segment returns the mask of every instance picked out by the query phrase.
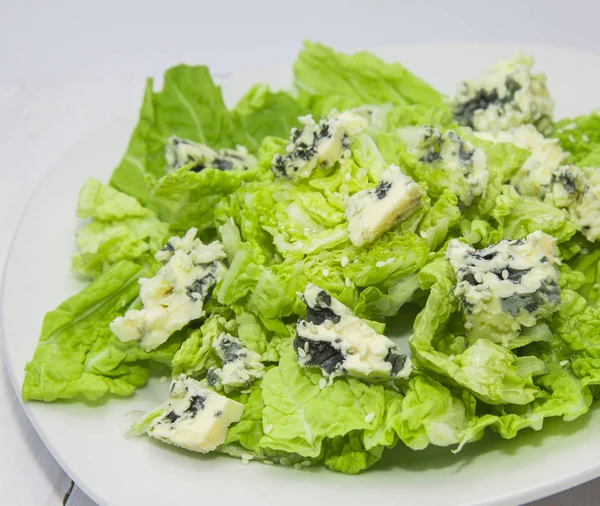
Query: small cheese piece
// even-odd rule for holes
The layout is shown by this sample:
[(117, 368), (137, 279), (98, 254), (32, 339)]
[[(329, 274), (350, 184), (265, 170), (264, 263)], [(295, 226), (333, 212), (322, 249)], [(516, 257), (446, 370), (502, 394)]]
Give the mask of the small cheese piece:
[(349, 238), (355, 246), (360, 247), (375, 240), (395, 224), (405, 219), (417, 210), (422, 204), (422, 190), (411, 178), (407, 176), (394, 164), (382, 172), (382, 177), (375, 188), (368, 190), (363, 190), (350, 197), (346, 205), (346, 216), (348, 220)]
[(148, 435), (167, 443), (196, 452), (205, 453), (212, 451), (225, 442), (228, 428), (231, 424), (239, 421), (244, 409), (243, 405), (202, 387), (198, 381), (181, 374), (178, 379), (172, 381), (169, 399), (163, 409), (162, 414), (155, 419), (147, 430)]
[[(372, 131), (378, 131), (385, 130), (391, 114), (395, 108), (390, 104), (382, 104), (380, 105), (365, 105), (348, 110), (352, 113), (362, 116), (366, 121), (367, 128)], [(330, 117), (334, 112), (330, 113)]]
[(512, 143), (531, 152), (531, 156), (527, 159), (517, 174), (512, 178), (511, 183), (518, 191), (522, 195), (535, 197), (559, 207), (565, 207), (570, 204), (571, 198), (565, 199), (565, 190), (568, 194), (569, 187), (581, 178), (577, 173), (578, 169), (565, 166), (561, 168), (565, 155), (558, 143), (558, 139), (550, 139), (545, 137), (532, 125), (523, 125), (506, 131), (496, 132), (475, 132), (476, 136), (482, 139), (491, 141)]
[(222, 368), (212, 368), (208, 370), (207, 377), (208, 383), (219, 390), (224, 386), (226, 392), (231, 389), (236, 388), (243, 388), (248, 386), (256, 380), (264, 375), (264, 366), (261, 362), (261, 356), (257, 353), (246, 348), (238, 338), (226, 333), (221, 333), (212, 343), (213, 348), (222, 361)]
[(332, 297), (329, 293), (314, 285), (308, 284), (302, 296), (307, 307), (305, 319), (300, 319), (297, 324), (297, 334), (292, 344), (298, 355), (298, 363), (304, 367), (319, 367), (324, 376), (332, 377), (342, 375), (348, 375), (372, 382), (408, 377), (413, 369), (410, 358), (400, 352), (394, 343), (385, 336), (378, 334), (362, 320), (354, 315), (351, 310)]
[(447, 188), (454, 194), (466, 205), (470, 205), (476, 197), (484, 195), (489, 177), (485, 152), (481, 149), (477, 148), (454, 132), (449, 130), (443, 133), (434, 128), (405, 127), (398, 130), (398, 134), (406, 144), (410, 152), (415, 155), (420, 162), (428, 166), (433, 170), (443, 170), (447, 175)]
[(534, 124), (542, 133), (546, 133), (550, 126), (554, 105), (547, 88), (545, 74), (532, 74), (534, 59), (519, 52), (510, 58), (499, 62), (485, 74), (470, 82), (462, 82), (454, 99), (454, 117), (457, 122), (481, 131), (499, 131), (525, 124)]
[(556, 239), (537, 230), (524, 239), (515, 241), (504, 240), (479, 251), (455, 239), (449, 242), (446, 255), (456, 273), (457, 281), (455, 292), (460, 301), (466, 320), (465, 328), (471, 342), (484, 338), (510, 348), (512, 340), (517, 339), (522, 327), (532, 327), (541, 319), (549, 316), (558, 309), (560, 294)]
[(354, 137), (364, 130), (367, 125), (367, 120), (361, 115), (348, 111), (341, 113), (335, 111), (333, 115), (327, 119), (322, 119), (317, 125), (311, 115), (300, 117), (299, 120), (303, 126), (302, 130), (293, 127), (290, 137), (290, 143), (287, 147), (287, 154), (275, 156), (272, 163), (272, 169), (276, 176), (288, 178), (295, 182), (309, 177), (315, 168), (329, 168), (342, 158), (349, 156), (350, 143)]
[(569, 210), (577, 228), (589, 241), (594, 242), (600, 238), (600, 171), (596, 168), (582, 168), (585, 179), (585, 186), (578, 194), (576, 200), (570, 205)]
[(245, 171), (257, 163), (256, 159), (248, 152), (247, 148), (239, 145), (234, 149), (225, 148), (217, 151), (205, 145), (188, 140), (172, 136), (169, 140), (165, 150), (166, 166), (166, 172), (175, 171), (184, 166), (192, 164), (190, 170), (194, 172), (199, 172), (206, 168), (212, 168), (223, 171), (235, 170), (240, 171)]
[(141, 348), (147, 351), (152, 350), (164, 343), (174, 332), (181, 329), (191, 321), (201, 318), (204, 314), (203, 307), (205, 300), (218, 280), (224, 275), (225, 267), (220, 261), (226, 257), (222, 244), (216, 241), (207, 245), (194, 238), (198, 230), (191, 228), (183, 238), (172, 237), (164, 248), (155, 254), (156, 259), (164, 264), (154, 277), (140, 279), (140, 298), (144, 308), (140, 310), (129, 310), (124, 316), (116, 318), (110, 325), (111, 331), (122, 341), (139, 340)]

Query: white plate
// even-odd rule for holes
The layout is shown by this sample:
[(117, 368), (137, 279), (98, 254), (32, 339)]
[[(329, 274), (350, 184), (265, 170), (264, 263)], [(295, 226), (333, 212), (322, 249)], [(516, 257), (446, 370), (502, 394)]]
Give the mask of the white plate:
[[(399, 450), (384, 458), (383, 464), (359, 476), (346, 476), (319, 469), (300, 470), (256, 464), (246, 465), (225, 456), (203, 457), (142, 438), (126, 440), (124, 433), (128, 427), (127, 411), (151, 409), (166, 397), (167, 386), (154, 379), (131, 398), (110, 400), (88, 405), (73, 402), (25, 404), (25, 409), (34, 426), (60, 464), (86, 493), (98, 503), (118, 506), (182, 504), (226, 504), (306, 506), (320, 504), (347, 506), (356, 504), (481, 505), (520, 504), (600, 476), (600, 430), (600, 412), (596, 410), (572, 423), (550, 420), (542, 432), (525, 431), (510, 442), (491, 437), (469, 446), (455, 457), (448, 449), (433, 449), (422, 452)], [(19, 393), (24, 375), (23, 367), (33, 354), (43, 314), (82, 287), (69, 274), (70, 257), (74, 250), (73, 235), (76, 225), (74, 213), (78, 189), (90, 175), (106, 181), (121, 157), (136, 119), (136, 103), (126, 117), (74, 145), (40, 185), (23, 218), (8, 259), (2, 296), (4, 352), (12, 382)], [(510, 44), (486, 45), (440, 45), (386, 48), (375, 52), (385, 59), (399, 61), (446, 93), (452, 94), (458, 82), (475, 74), (518, 49)], [(538, 58), (536, 68), (547, 73), (551, 91), (557, 103), (557, 117), (586, 113), (600, 105), (596, 84), (600, 81), (600, 58), (595, 55), (559, 48), (533, 46), (524, 48)], [(261, 81), (280, 87), (291, 84), (291, 71), (289, 67), (261, 71), (229, 79), (223, 86), (226, 100), (231, 104), (254, 82)]]

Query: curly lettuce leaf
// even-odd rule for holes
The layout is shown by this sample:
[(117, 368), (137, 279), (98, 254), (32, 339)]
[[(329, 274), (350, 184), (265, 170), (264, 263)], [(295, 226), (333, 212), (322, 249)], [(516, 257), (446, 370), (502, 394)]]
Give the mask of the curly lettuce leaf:
[(172, 135), (202, 143), (214, 148), (233, 147), (236, 142), (235, 136), (236, 126), (232, 116), (227, 110), (223, 100), (220, 88), (214, 84), (206, 67), (180, 65), (165, 71), (162, 91), (153, 92), (153, 79), (148, 79), (137, 125), (134, 130), (125, 154), (121, 162), (112, 175), (111, 185), (123, 192), (135, 197), (143, 204), (152, 208), (146, 181), (160, 178), (164, 174), (165, 162), (164, 151), (168, 138)]
[(189, 171), (187, 166), (165, 175), (159, 179), (147, 181), (147, 190), (150, 199), (146, 205), (155, 210), (162, 219), (170, 223), (173, 229), (183, 232), (193, 227), (201, 231), (214, 227), (214, 208), (221, 199), (237, 189), (246, 181), (252, 180), (256, 175), (256, 171), (252, 170), (244, 171), (221, 171), (210, 168), (197, 172)]
[(431, 286), (426, 305), (416, 318), (412, 335), (409, 342), (417, 363), (426, 370), (450, 383), (466, 388), (478, 398), (490, 404), (527, 404), (533, 401), (538, 391), (533, 382), (533, 376), (545, 372), (545, 363), (533, 356), (518, 357), (510, 351), (485, 339), (480, 339), (468, 347), (456, 299), (452, 279), (444, 275), (445, 268), (439, 266), (445, 262), (438, 262), (430, 268), (432, 276), (437, 274), (437, 281)]
[(440, 197), (430, 209), (425, 214), (417, 229), (417, 233), (424, 238), (428, 246), (431, 251), (436, 251), (444, 244), (448, 237), (451, 230), (459, 223), (461, 216), (461, 210), (458, 204), (458, 198), (448, 190), (445, 190)]
[(260, 442), (260, 447), (295, 453), (307, 457), (315, 458), (321, 454), (324, 440), (345, 436), (354, 431), (363, 431), (381, 424), (385, 413), (385, 403), (384, 388), (380, 386), (369, 386), (351, 377), (338, 378), (321, 390), (319, 385), (321, 374), (301, 368), (298, 364), (296, 354), (289, 348), (281, 357), (279, 365), (268, 371), (263, 379), (262, 388), (265, 407), (263, 411), (263, 423), (268, 429)]
[(31, 361), (26, 366), (26, 374), (22, 389), (23, 400), (41, 400), (48, 402), (58, 399), (69, 399), (81, 395), (90, 400), (95, 400), (109, 393), (121, 396), (131, 395), (137, 387), (145, 384), (148, 374), (148, 360), (155, 359), (170, 365), (172, 356), (181, 343), (179, 339), (171, 340), (163, 346), (149, 353), (143, 352), (135, 342), (123, 343), (110, 331), (108, 324), (116, 317), (123, 314), (135, 302), (139, 291), (138, 278), (152, 276), (157, 267), (149, 256), (139, 263), (123, 260), (113, 265), (79, 293), (71, 297), (45, 316), (38, 346)]
[(584, 297), (571, 290), (565, 289), (561, 295), (561, 308), (552, 320), (551, 325), (554, 335), (552, 346), (554, 361), (568, 368), (581, 382), (583, 386), (600, 384), (600, 308), (588, 304)]
[(548, 203), (541, 202), (535, 198), (516, 196), (515, 204), (508, 215), (503, 218), (503, 238), (508, 239), (520, 239), (535, 231), (540, 230), (556, 238), (559, 243), (567, 241), (576, 234), (576, 229), (567, 211), (563, 209), (559, 209)]
[(147, 253), (152, 254), (163, 246), (169, 235), (169, 226), (157, 218), (153, 212), (143, 207), (136, 199), (107, 186), (92, 178), (87, 181), (80, 191), (77, 207), (77, 217), (92, 220), (76, 232), (76, 242), (78, 249), (72, 260), (72, 270), (78, 274), (88, 277), (96, 277), (113, 264), (121, 260), (135, 260)]
[[(564, 162), (584, 166), (596, 166), (597, 154), (592, 156), (593, 152), (600, 148), (600, 111), (595, 111), (588, 115), (584, 115), (573, 118), (565, 118), (555, 123), (551, 136), (558, 139), (560, 147), (569, 154)], [(582, 162), (587, 159), (586, 163)]]
[(214, 149), (244, 145), (252, 152), (256, 152), (267, 135), (287, 136), (291, 127), (297, 124), (297, 119), (304, 111), (289, 94), (282, 92), (275, 93), (262, 84), (252, 88), (233, 111), (229, 111), (224, 102), (220, 88), (214, 84), (206, 67), (180, 65), (166, 71), (162, 90), (153, 92), (153, 79), (148, 80), (139, 119), (123, 159), (112, 175), (111, 185), (123, 192), (135, 197), (144, 205), (157, 212), (162, 219), (172, 223), (175, 229), (186, 229), (193, 226), (201, 230), (212, 226), (212, 210), (221, 197), (230, 193), (245, 181), (255, 178), (256, 172), (221, 171), (211, 168), (195, 173), (185, 167), (176, 172), (165, 175), (165, 146), (172, 135), (204, 144)]
[[(580, 273), (583, 277), (579, 286), (573, 286), (573, 283), (566, 284), (566, 287), (575, 290), (586, 299), (589, 304), (596, 304), (600, 298), (600, 250), (590, 251), (586, 251), (569, 260), (569, 265), (575, 273)], [(564, 277), (561, 274), (561, 279)]]
[(243, 144), (252, 152), (257, 152), (264, 138), (270, 136), (287, 138), (292, 127), (299, 126), (298, 117), (306, 114), (307, 110), (300, 105), (291, 95), (283, 91), (273, 92), (266, 84), (256, 84), (240, 100), (232, 111), (237, 125), (245, 134), (246, 140), (241, 139), (237, 141)]
[(367, 104), (372, 105), (387, 103), (402, 105), (421, 104), (436, 107), (445, 107), (444, 96), (396, 62), (389, 65), (370, 53), (360, 52), (353, 55), (338, 53), (320, 43), (306, 42), (294, 65), (295, 86), (313, 95), (346, 97), (346, 106), (353, 102), (355, 106)]

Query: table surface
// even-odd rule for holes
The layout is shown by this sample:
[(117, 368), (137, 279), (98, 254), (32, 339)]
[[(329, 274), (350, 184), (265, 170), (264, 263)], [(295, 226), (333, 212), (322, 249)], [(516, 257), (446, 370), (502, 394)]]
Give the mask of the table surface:
[[(143, 75), (160, 74), (163, 69), (179, 61), (208, 63), (216, 72), (233, 72), (292, 60), (304, 38), (313, 38), (346, 50), (383, 45), (448, 41), (517, 41), (571, 46), (600, 53), (600, 38), (596, 34), (600, 3), (572, 0), (567, 14), (562, 0), (507, 0), (501, 7), (477, 0), (455, 0), (448, 4), (430, 0), (410, 2), (311, 0), (293, 4), (270, 0), (212, 2), (209, 8), (201, 2), (134, 0), (89, 3), (75, 0), (48, 2), (42, 0), (0, 1), (0, 187), (0, 267), (4, 264), (11, 237), (26, 203), (40, 179), (73, 142), (118, 116), (121, 109), (140, 100)], [(68, 477), (42, 443), (24, 413), (0, 359), (0, 497), (11, 506), (90, 506), (94, 504)], [(600, 503), (600, 479), (534, 503), (529, 506), (592, 506)], [(494, 22), (490, 23), (491, 8)]]

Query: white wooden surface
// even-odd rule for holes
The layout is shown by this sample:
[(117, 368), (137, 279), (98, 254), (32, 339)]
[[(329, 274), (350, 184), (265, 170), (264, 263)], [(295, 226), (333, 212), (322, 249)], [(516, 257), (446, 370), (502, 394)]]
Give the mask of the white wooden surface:
[[(291, 3), (279, 0), (254, 0), (250, 2), (223, 0), (212, 2), (177, 0), (106, 0), (98, 3), (81, 0), (0, 0), (0, 267), (3, 263), (17, 220), (38, 181), (71, 143), (118, 115), (124, 105), (139, 102), (142, 75), (158, 74), (166, 67), (180, 61), (208, 63), (216, 71), (243, 70), (291, 60), (306, 37), (351, 50), (381, 45), (473, 40), (509, 40), (564, 45), (600, 52), (597, 22), (600, 16), (600, 2), (581, 0), (509, 0), (491, 3), (478, 0), (421, 0), (397, 2), (346, 0), (305, 0)], [(0, 360), (0, 504), (15, 506), (93, 506), (93, 502), (65, 475), (43, 444), (25, 416)], [(600, 504), (600, 479), (560, 494), (531, 504), (537, 506), (594, 506)], [(120, 80), (104, 80), (104, 76), (114, 76)]]

